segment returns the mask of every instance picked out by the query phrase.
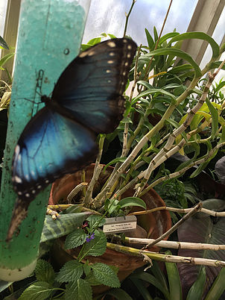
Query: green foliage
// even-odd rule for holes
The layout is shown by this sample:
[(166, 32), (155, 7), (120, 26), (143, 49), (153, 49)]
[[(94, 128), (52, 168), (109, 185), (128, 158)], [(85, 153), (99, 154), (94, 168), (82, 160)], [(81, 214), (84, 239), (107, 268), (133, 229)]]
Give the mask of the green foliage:
[(0, 36), (0, 47), (4, 49), (7, 49), (8, 51), (9, 48), (5, 40)]
[[(167, 272), (169, 285), (170, 295), (171, 299), (178, 300), (182, 300), (182, 291), (180, 279), (179, 274), (177, 267), (178, 266), (174, 263), (169, 263), (167, 262), (165, 263)], [(169, 255), (173, 254), (169, 251), (168, 250), (165, 254)]]
[(202, 267), (200, 270), (199, 274), (197, 279), (190, 289), (187, 296), (186, 300), (193, 300), (191, 299), (201, 300), (203, 295), (204, 290), (203, 288), (205, 284), (206, 280), (206, 274), (205, 267)]
[(91, 300), (92, 298), (92, 291), (91, 287), (87, 281), (83, 279), (77, 279), (79, 280), (69, 283), (66, 287), (65, 296), (65, 300)]
[(53, 220), (51, 216), (47, 215), (45, 219), (43, 231), (42, 230), (41, 242), (49, 241), (50, 240), (64, 236), (74, 230), (78, 227), (82, 225), (84, 221), (91, 214), (88, 212), (81, 212), (83, 213), (62, 214), (57, 220)]
[(83, 264), (75, 260), (71, 260), (73, 261), (68, 261), (61, 269), (56, 278), (56, 281), (61, 282), (70, 282), (77, 281), (82, 276), (83, 272)]
[(77, 229), (75, 230), (66, 236), (65, 245), (65, 249), (71, 249), (79, 246), (84, 244), (86, 240), (87, 235), (84, 231), (83, 229)]
[(86, 256), (101, 256), (106, 250), (106, 242), (107, 242), (105, 234), (101, 231), (95, 231), (95, 238), (88, 243), (85, 243), (83, 247), (80, 252), (79, 256), (80, 260)]
[(33, 300), (43, 300), (48, 299), (51, 294), (52, 294), (52, 290), (51, 285), (47, 282), (38, 281), (27, 288), (22, 294), (19, 298), (18, 300), (28, 300), (26, 299)]
[(55, 279), (55, 273), (51, 264), (42, 259), (39, 259), (36, 266), (35, 270), (35, 274), (38, 281), (48, 282), (49, 284), (53, 284)]
[[(201, 79), (207, 71), (219, 66), (217, 60), (222, 49), (212, 38), (204, 33), (196, 32), (180, 34), (175, 31), (160, 37), (155, 27), (153, 37), (146, 28), (147, 46), (143, 46), (139, 49), (140, 58), (135, 57), (136, 66), (130, 72), (129, 77), (130, 81), (134, 80), (136, 70), (138, 74), (137, 87), (137, 95), (131, 99), (126, 97), (126, 109), (124, 117), (119, 126), (112, 134), (106, 135), (107, 147), (118, 136), (121, 143), (127, 138), (126, 147), (119, 151), (118, 155), (127, 151), (126, 155), (110, 159), (103, 173), (109, 165), (116, 164), (116, 169), (125, 164), (128, 156), (130, 164), (106, 193), (100, 210), (101, 216), (85, 213), (61, 214), (61, 219), (54, 221), (47, 216), (42, 236), (42, 242), (66, 235), (65, 248), (70, 249), (77, 247), (81, 248), (76, 260), (67, 262), (56, 275), (50, 265), (43, 261), (39, 261), (35, 272), (37, 281), (24, 291), (20, 299), (45, 299), (56, 296), (68, 300), (76, 299), (85, 300), (93, 299), (91, 286), (103, 284), (117, 289), (111, 291), (111, 295), (117, 298), (130, 299), (128, 295), (120, 289), (120, 283), (114, 269), (102, 263), (82, 263), (87, 256), (102, 256), (106, 249), (107, 242), (105, 234), (99, 228), (105, 223), (105, 216), (116, 216), (124, 214), (128, 207), (138, 206), (146, 210), (146, 205), (140, 198), (134, 197), (125, 198), (121, 200), (115, 198), (113, 190), (119, 190), (145, 170), (152, 161), (157, 162), (157, 154), (164, 152), (162, 161), (159, 165), (158, 170), (151, 174), (148, 183), (152, 184), (156, 180), (164, 176), (171, 176), (163, 163), (169, 157), (168, 153), (172, 149), (187, 154), (191, 157), (188, 161), (181, 162), (175, 171), (182, 175), (182, 170), (200, 158), (204, 159), (193, 173), (192, 177), (199, 175), (207, 166), (211, 159), (217, 154), (217, 150), (212, 151), (215, 143), (220, 143), (225, 140), (225, 121), (223, 115), (224, 96), (221, 91), (225, 84), (223, 80), (213, 87), (204, 103), (197, 112), (192, 112), (194, 116), (190, 124), (186, 125), (189, 110), (194, 108), (205, 91), (205, 81)], [(154, 262), (153, 267), (146, 272), (138, 271), (131, 275), (129, 279), (140, 293), (144, 299), (167, 299), (182, 300), (181, 283), (180, 277), (176, 264), (166, 263), (167, 279)], [(178, 207), (187, 208), (190, 202), (195, 203), (194, 191), (192, 186), (187, 186), (176, 178), (166, 180), (158, 187), (154, 187), (167, 203)], [(182, 42), (188, 39), (198, 39), (208, 42), (212, 50), (212, 60), (203, 71), (189, 54), (181, 50)], [(202, 267), (197, 280), (190, 290), (188, 295), (189, 299), (201, 299), (205, 283), (205, 269)], [(222, 270), (210, 292), (217, 299), (224, 289), (219, 286), (224, 276)], [(104, 38), (115, 37), (104, 33), (82, 46), (82, 51), (100, 42)], [(164, 148), (169, 139), (182, 125), (186, 128), (176, 138), (169, 149)], [(157, 297), (147, 288), (146, 283), (156, 290)], [(135, 154), (135, 147), (144, 139), (142, 146)], [(7, 56), (0, 63), (0, 68), (11, 56)], [(181, 141), (185, 141), (182, 147), (177, 146)], [(204, 144), (207, 153), (201, 152)], [(108, 194), (112, 194), (112, 198), (107, 199)], [(37, 298), (33, 297), (36, 290)], [(222, 126), (222, 133), (218, 130)]]
[(107, 265), (102, 263), (96, 263), (91, 266), (91, 269), (92, 267), (94, 277), (98, 280), (97, 281), (105, 285), (116, 288), (120, 287), (120, 282), (114, 271)]

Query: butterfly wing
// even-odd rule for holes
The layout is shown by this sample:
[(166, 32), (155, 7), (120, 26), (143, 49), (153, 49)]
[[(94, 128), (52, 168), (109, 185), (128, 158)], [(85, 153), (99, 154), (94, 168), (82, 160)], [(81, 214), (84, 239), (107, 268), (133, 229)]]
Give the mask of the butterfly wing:
[(118, 126), (119, 122), (122, 118), (124, 110), (124, 99), (123, 95), (128, 78), (129, 72), (137, 46), (131, 39), (122, 38), (109, 40), (96, 45), (81, 53), (78, 57), (73, 60), (60, 76), (53, 91), (52, 97), (53, 101), (57, 101), (60, 105), (69, 109), (77, 120), (97, 133), (107, 133), (111, 132)]
[(29, 204), (41, 190), (49, 184), (65, 174), (74, 172), (85, 167), (95, 159), (97, 152), (97, 147), (95, 143), (96, 133), (107, 133), (113, 131), (118, 125), (124, 110), (124, 99), (122, 95), (124, 91), (133, 57), (136, 50), (136, 45), (133, 41), (126, 39), (114, 39), (97, 45), (80, 54), (65, 70), (60, 77), (53, 91), (52, 98), (53, 104), (46, 102), (46, 107), (40, 110), (28, 123), (20, 137), (14, 153), (12, 178), (14, 190), (17, 192), (18, 196), (9, 228), (7, 239), (10, 240), (14, 232), (26, 215)]
[(50, 107), (46, 106), (37, 113), (26, 126), (19, 140), (15, 150), (13, 162), (13, 174), (12, 179), (14, 188), (20, 199), (25, 200), (28, 202), (34, 199), (37, 194), (50, 183), (61, 177), (65, 174), (74, 172), (84, 167), (95, 159), (97, 152), (97, 146), (95, 142), (96, 137), (94, 133), (82, 125), (53, 111)]

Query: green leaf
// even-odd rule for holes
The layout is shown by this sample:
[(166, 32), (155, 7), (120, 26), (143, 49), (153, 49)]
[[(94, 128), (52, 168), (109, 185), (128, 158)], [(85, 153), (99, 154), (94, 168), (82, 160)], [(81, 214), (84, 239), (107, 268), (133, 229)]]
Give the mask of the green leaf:
[(159, 45), (163, 44), (165, 41), (169, 39), (180, 35), (179, 34), (178, 32), (171, 32), (169, 33), (168, 33), (161, 37), (158, 44)]
[(19, 298), (18, 300), (43, 300), (48, 299), (51, 294), (53, 290), (50, 285), (49, 283), (39, 281), (29, 286), (22, 294)]
[(188, 293), (186, 300), (193, 300), (193, 299), (197, 300), (201, 300), (202, 298), (203, 293), (205, 288), (206, 278), (206, 274), (205, 267), (202, 267), (198, 275), (198, 277), (194, 284), (191, 287)]
[(14, 57), (14, 53), (10, 53), (4, 56), (3, 57), (0, 61), (0, 67), (1, 67), (9, 60), (13, 57)]
[(116, 158), (111, 161), (104, 167), (103, 172), (105, 172), (105, 170), (106, 170), (108, 166), (115, 164), (119, 162), (123, 163), (126, 159), (126, 157), (120, 157)]
[(138, 290), (138, 291), (141, 295), (143, 299), (148, 300), (153, 300), (153, 298), (147, 289), (147, 288), (144, 282), (136, 278), (133, 278), (132, 281), (133, 285), (134, 285), (136, 290)]
[(215, 88), (215, 93), (219, 92), (225, 85), (225, 81), (221, 81)]
[[(165, 262), (168, 278), (169, 283), (170, 299), (177, 300), (182, 300), (182, 292), (180, 278), (176, 263), (171, 263)], [(170, 251), (166, 251), (166, 255), (171, 255), (171, 253)]]
[(48, 282), (49, 284), (53, 284), (55, 277), (55, 273), (53, 268), (51, 264), (46, 261), (42, 259), (39, 259), (36, 266), (35, 270), (35, 274), (38, 281)]
[(95, 234), (95, 238), (89, 242), (85, 244), (84, 245), (79, 256), (83, 258), (88, 255), (89, 256), (99, 256), (103, 255), (106, 250), (106, 244), (107, 242), (105, 234), (101, 231), (96, 231)]
[(45, 217), (44, 226), (41, 237), (41, 243), (52, 239), (56, 239), (57, 238), (68, 234), (82, 225), (84, 221), (91, 213), (89, 212), (84, 212), (80, 213), (62, 214), (61, 214), (59, 219), (53, 220), (51, 216), (48, 215)]
[(86, 277), (85, 279), (91, 286), (95, 286), (100, 285), (102, 284), (96, 279), (92, 270), (91, 271)]
[(60, 270), (56, 278), (56, 281), (61, 282), (70, 282), (78, 280), (82, 275), (83, 273), (83, 264), (79, 262), (76, 260), (73, 260), (66, 262), (62, 268)]
[(120, 287), (120, 282), (117, 276), (113, 270), (107, 265), (102, 263), (96, 263), (91, 266), (95, 277), (99, 282), (107, 286), (113, 287), (116, 288)]
[(104, 225), (105, 223), (105, 218), (104, 218), (101, 216), (96, 215), (92, 215), (88, 217), (87, 220), (90, 223), (88, 224), (90, 229), (95, 229)]
[(225, 268), (222, 268), (219, 274), (213, 284), (205, 299), (206, 300), (211, 300), (211, 299), (215, 300), (219, 300), (225, 289), (225, 284), (224, 286), (225, 278)]
[(8, 50), (9, 48), (5, 40), (0, 36), (0, 46), (3, 47), (3, 48)]
[(92, 300), (92, 291), (91, 287), (88, 282), (83, 279), (78, 279), (77, 281), (70, 283), (66, 286), (65, 296), (65, 300)]
[(164, 273), (159, 266), (159, 265), (157, 261), (153, 261), (152, 263), (153, 265), (150, 269), (154, 276), (161, 285), (166, 291), (166, 293), (164, 293), (164, 296), (169, 294), (168, 293), (167, 279)]
[(96, 37), (98, 38), (94, 38), (90, 40), (89, 40), (87, 44), (92, 46), (97, 44), (100, 43), (102, 38), (100, 37)]
[(216, 135), (218, 128), (218, 112), (217, 110), (212, 104), (209, 100), (210, 99), (206, 98), (206, 102), (211, 113), (212, 119), (212, 130), (211, 135), (213, 140), (214, 139)]
[(202, 77), (201, 70), (198, 65), (193, 59), (190, 55), (181, 50), (177, 49), (169, 48), (162, 48), (160, 49), (155, 50), (145, 56), (151, 56), (168, 55), (173, 55), (181, 58), (185, 60), (190, 63), (193, 68), (195, 71), (196, 78), (197, 77)]
[(87, 236), (83, 229), (77, 229), (76, 230), (72, 232), (68, 235), (66, 236), (65, 245), (65, 249), (70, 249), (75, 248), (79, 246), (84, 244), (86, 240), (86, 236)]
[(123, 199), (119, 201), (119, 204), (121, 208), (129, 206), (138, 206), (143, 208), (146, 209), (146, 204), (142, 199), (135, 197), (126, 197), (128, 198), (123, 198)]
[(208, 42), (211, 46), (213, 53), (213, 57), (218, 57), (220, 52), (220, 50), (219, 46), (212, 37), (208, 35), (203, 32), (189, 32), (178, 35), (170, 40), (170, 44), (176, 41), (188, 39), (200, 39)]
[(132, 124), (133, 122), (130, 117), (124, 117), (121, 121), (121, 123), (128, 123)]
[(147, 282), (156, 287), (159, 291), (163, 293), (164, 297), (169, 300), (170, 298), (169, 292), (168, 291), (158, 279), (154, 276), (146, 272), (141, 271), (141, 272), (134, 273), (129, 277), (133, 282), (136, 279)]
[(152, 50), (154, 49), (154, 41), (148, 30), (145, 28), (145, 31), (148, 44), (149, 49)]
[(112, 289), (106, 292), (106, 294), (112, 296), (117, 299), (120, 300), (132, 300), (132, 299), (123, 289), (115, 288), (117, 289)]
[(225, 125), (222, 125), (222, 132), (220, 140), (220, 143), (225, 142)]
[(176, 101), (176, 97), (172, 94), (162, 89), (152, 88), (150, 89), (140, 93), (139, 95), (132, 99), (132, 105), (134, 105), (141, 97), (145, 97), (151, 94), (159, 93), (170, 97), (174, 102)]
[(83, 269), (86, 276), (88, 276), (90, 274), (91, 270), (91, 268), (89, 264), (88, 265), (88, 261), (87, 260), (85, 264), (83, 264)]

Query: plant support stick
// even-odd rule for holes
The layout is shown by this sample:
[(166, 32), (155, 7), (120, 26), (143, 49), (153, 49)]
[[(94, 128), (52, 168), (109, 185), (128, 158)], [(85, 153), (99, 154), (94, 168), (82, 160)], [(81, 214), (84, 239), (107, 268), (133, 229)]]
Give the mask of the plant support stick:
[(12, 213), (16, 199), (17, 198), (12, 188), (11, 177), (12, 156), (18, 139), (24, 127), (29, 120), (37, 111), (40, 107), (40, 93), (46, 95), (50, 95), (57, 80), (64, 68), (78, 55), (88, 9), (90, 2), (89, 0), (81, 1), (81, 6), (77, 0), (46, 1), (24, 0), (22, 2), (18, 37), (17, 52), (10, 110), (2, 180), (1, 185), (0, 208), (0, 280), (13, 281), (20, 280), (30, 275), (35, 268), (48, 199), (48, 193), (45, 189), (30, 205), (27, 216), (20, 225), (19, 229), (9, 242), (6, 242), (6, 238)]

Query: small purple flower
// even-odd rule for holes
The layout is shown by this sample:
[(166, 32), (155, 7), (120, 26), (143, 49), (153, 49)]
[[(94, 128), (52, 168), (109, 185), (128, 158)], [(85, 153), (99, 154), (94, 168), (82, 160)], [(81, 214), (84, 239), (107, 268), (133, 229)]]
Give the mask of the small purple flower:
[(90, 234), (92, 235), (88, 235), (87, 239), (86, 237), (86, 242), (89, 242), (94, 239), (95, 235), (94, 237), (94, 233)]

